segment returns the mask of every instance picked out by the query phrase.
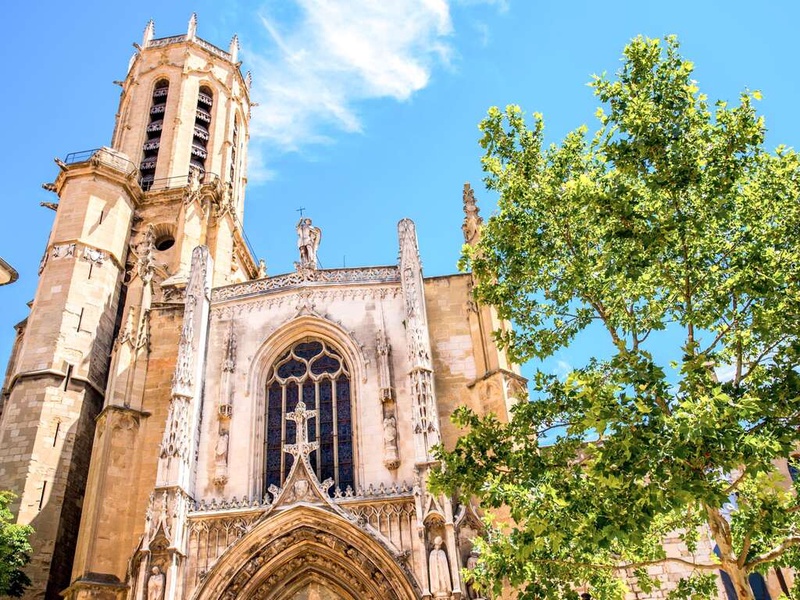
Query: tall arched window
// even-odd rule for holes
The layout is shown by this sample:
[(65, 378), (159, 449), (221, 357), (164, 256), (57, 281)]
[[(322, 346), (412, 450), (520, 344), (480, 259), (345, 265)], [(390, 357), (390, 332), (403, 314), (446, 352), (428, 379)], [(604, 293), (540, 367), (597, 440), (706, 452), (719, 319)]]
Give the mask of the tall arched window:
[(265, 440), (265, 486), (281, 485), (287, 476), (293, 460), (292, 456), (283, 452), (283, 445), (296, 442), (295, 423), (286, 419), (286, 414), (294, 410), (300, 398), (309, 410), (318, 409), (317, 417), (308, 421), (308, 440), (319, 440), (319, 450), (310, 454), (310, 462), (320, 482), (330, 477), (335, 483), (330, 492), (339, 487), (343, 492), (349, 486), (354, 488), (353, 447), (350, 371), (340, 352), (321, 340), (306, 339), (295, 343), (278, 358), (270, 369), (267, 385), (267, 406)]
[(141, 179), (140, 184), (144, 191), (149, 190), (153, 185), (157, 160), (160, 146), (160, 141), (169, 88), (169, 82), (164, 78), (156, 82), (153, 90), (152, 103), (150, 110), (150, 119), (146, 129), (146, 140), (143, 145), (143, 154), (140, 166)]
[(190, 169), (196, 170), (201, 175), (205, 173), (206, 167), (206, 160), (208, 153), (207, 149), (211, 119), (211, 110), (213, 103), (213, 93), (210, 88), (206, 86), (202, 86), (199, 91), (194, 124), (190, 163)]

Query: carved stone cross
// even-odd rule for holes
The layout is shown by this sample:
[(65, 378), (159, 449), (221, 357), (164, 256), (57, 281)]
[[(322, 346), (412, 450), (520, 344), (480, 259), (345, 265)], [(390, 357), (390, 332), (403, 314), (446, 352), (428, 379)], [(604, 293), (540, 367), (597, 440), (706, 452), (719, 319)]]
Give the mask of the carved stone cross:
[(301, 457), (306, 460), (309, 454), (319, 448), (319, 441), (308, 442), (307, 421), (312, 418), (316, 418), (317, 410), (306, 410), (305, 402), (299, 401), (294, 411), (286, 414), (286, 419), (296, 422), (296, 444), (284, 444), (284, 452), (288, 453), (295, 457)]

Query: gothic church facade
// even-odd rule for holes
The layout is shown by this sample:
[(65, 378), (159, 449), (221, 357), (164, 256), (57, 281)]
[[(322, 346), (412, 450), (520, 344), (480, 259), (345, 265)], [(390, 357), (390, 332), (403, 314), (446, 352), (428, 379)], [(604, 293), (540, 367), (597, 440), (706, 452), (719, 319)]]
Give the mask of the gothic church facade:
[[(35, 527), (29, 598), (144, 600), (243, 598), (347, 600), (475, 599), (461, 578), (480, 526), (473, 506), (429, 492), (427, 483), (434, 444), (453, 445), (458, 434), (447, 418), (458, 404), (504, 416), (526, 382), (493, 343), (492, 331), (504, 326), (491, 309), (471, 303), (471, 274), (424, 278), (413, 221), (398, 223), (399, 262), (391, 265), (336, 269), (317, 269), (318, 229), (306, 218), (298, 223), (298, 261), (294, 272), (268, 277), (249, 251), (242, 233), (251, 77), (240, 72), (235, 37), (227, 52), (197, 37), (194, 16), (186, 34), (157, 39), (151, 22), (128, 68), (110, 146), (66, 157), (51, 188), (60, 197), (29, 317), (19, 326), (3, 389), (0, 426), (0, 486), (17, 492), (16, 518)], [(481, 221), (470, 188), (464, 187), (465, 241), (475, 243)]]

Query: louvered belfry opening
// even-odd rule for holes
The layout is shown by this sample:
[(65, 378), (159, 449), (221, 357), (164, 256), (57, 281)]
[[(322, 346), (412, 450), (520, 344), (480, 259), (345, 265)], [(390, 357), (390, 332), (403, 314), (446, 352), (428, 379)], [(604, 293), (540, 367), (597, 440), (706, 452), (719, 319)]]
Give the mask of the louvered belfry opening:
[(157, 160), (160, 146), (169, 89), (169, 82), (163, 78), (154, 85), (149, 123), (146, 128), (146, 139), (143, 145), (143, 156), (140, 164), (141, 182), (142, 190), (148, 191), (154, 182)]
[(209, 137), (209, 132), (211, 121), (211, 110), (213, 103), (213, 94), (209, 87), (204, 86), (199, 89), (193, 133), (191, 152), (190, 165), (190, 169), (197, 171), (201, 175), (205, 174), (206, 168), (206, 160), (208, 153), (207, 149)]
[(239, 127), (238, 117), (234, 117), (234, 122), (232, 138), (230, 171), (229, 176), (229, 181), (231, 185), (234, 185), (237, 165), (237, 155), (239, 139), (238, 131)]

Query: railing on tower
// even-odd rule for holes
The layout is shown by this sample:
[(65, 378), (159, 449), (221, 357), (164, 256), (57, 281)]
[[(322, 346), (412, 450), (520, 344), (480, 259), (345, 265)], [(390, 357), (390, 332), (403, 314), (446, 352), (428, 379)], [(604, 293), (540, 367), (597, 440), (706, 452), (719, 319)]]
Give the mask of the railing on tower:
[(124, 155), (108, 147), (101, 147), (92, 149), (68, 153), (62, 162), (67, 165), (77, 164), (87, 162), (95, 158), (100, 162), (128, 173), (138, 169), (137, 165), (130, 160)]

